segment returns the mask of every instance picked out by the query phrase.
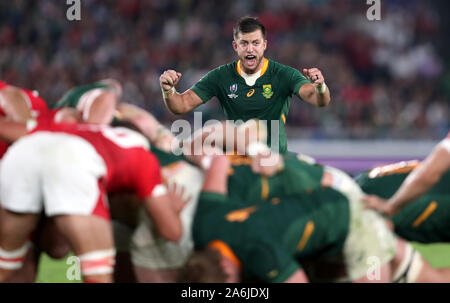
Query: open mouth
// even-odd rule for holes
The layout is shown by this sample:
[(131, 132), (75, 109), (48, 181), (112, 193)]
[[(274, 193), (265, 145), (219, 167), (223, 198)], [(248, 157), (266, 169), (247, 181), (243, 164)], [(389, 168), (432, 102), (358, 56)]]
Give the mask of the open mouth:
[(254, 55), (248, 55), (246, 56), (245, 57), (246, 65), (250, 65), (251, 66), (255, 64), (256, 62), (256, 56)]

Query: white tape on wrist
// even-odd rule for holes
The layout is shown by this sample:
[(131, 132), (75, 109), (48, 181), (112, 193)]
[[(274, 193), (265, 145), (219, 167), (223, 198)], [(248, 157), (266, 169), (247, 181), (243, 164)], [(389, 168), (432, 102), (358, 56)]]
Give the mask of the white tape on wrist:
[(161, 87), (162, 92), (163, 96), (164, 99), (168, 99), (166, 98), (173, 96), (176, 92), (175, 87), (170, 87), (172, 88), (166, 91), (167, 90), (165, 90)]
[(317, 88), (316, 86), (317, 91), (321, 94), (324, 94), (326, 92), (327, 88), (327, 86), (325, 82), (323, 82), (323, 84), (318, 86)]

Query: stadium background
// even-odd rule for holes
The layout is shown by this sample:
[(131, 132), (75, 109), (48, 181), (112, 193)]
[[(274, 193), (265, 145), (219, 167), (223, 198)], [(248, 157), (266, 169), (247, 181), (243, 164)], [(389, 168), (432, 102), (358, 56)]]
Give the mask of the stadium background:
[[(290, 150), (308, 153), (325, 163), (340, 167), (351, 173), (382, 163), (404, 159), (423, 158), (436, 142), (447, 134), (449, 128), (450, 66), (449, 45), (450, 28), (449, 23), (450, 2), (445, 0), (381, 0), (381, 21), (368, 21), (366, 17), (368, 6), (365, 0), (237, 0), (233, 1), (179, 0), (81, 0), (81, 21), (68, 21), (66, 17), (67, 1), (53, 0), (14, 0), (0, 2), (0, 78), (7, 82), (38, 91), (51, 104), (55, 103), (70, 87), (108, 77), (116, 78), (124, 84), (124, 100), (141, 106), (153, 113), (167, 126), (177, 118), (165, 109), (161, 96), (158, 77), (166, 69), (174, 69), (184, 74), (177, 90), (184, 91), (211, 69), (236, 58), (231, 46), (233, 25), (238, 18), (247, 14), (259, 17), (268, 29), (268, 42), (267, 57), (296, 68), (317, 67), (322, 70), (332, 93), (332, 104), (326, 108), (317, 109), (294, 98), (287, 121)], [(446, 245), (438, 245), (441, 249), (433, 250), (429, 247), (420, 247), (435, 265), (450, 265), (444, 254), (449, 251)], [(223, 117), (217, 102), (212, 101), (197, 109), (203, 113), (203, 120)], [(40, 273), (40, 281), (54, 281), (52, 266), (66, 266), (64, 262), (56, 263), (46, 261)], [(193, 120), (193, 114), (184, 117)]]

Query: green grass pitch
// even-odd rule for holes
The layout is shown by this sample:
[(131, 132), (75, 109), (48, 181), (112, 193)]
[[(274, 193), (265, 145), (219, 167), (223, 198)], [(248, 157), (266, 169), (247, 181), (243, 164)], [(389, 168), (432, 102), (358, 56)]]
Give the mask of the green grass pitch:
[[(53, 260), (45, 254), (41, 256), (39, 269), (38, 273), (37, 282), (44, 283), (76, 283), (82, 282), (75, 280), (71, 281), (66, 277), (66, 273), (70, 268), (71, 264), (67, 264), (67, 258), (60, 260)], [(444, 243), (429, 244), (425, 245), (423, 244), (413, 243), (414, 247), (430, 262), (433, 267), (450, 267), (450, 244)]]

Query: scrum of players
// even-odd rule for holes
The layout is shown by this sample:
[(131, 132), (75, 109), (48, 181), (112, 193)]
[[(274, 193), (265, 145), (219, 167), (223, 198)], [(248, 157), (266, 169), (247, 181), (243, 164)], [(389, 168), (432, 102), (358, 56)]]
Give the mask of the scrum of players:
[[(410, 282), (450, 282), (450, 269), (433, 268), (408, 241), (427, 243), (450, 241), (450, 190), (450, 136), (442, 140), (423, 162), (403, 162), (376, 168), (361, 174), (354, 179), (338, 169), (321, 165), (305, 155), (277, 154), (264, 145), (267, 134), (257, 121), (252, 120), (240, 125), (224, 122), (206, 127), (182, 144), (147, 111), (121, 100), (122, 89), (119, 82), (109, 79), (71, 89), (51, 110), (37, 93), (0, 82), (0, 282), (34, 282), (36, 277), (40, 254), (45, 253), (54, 258), (63, 258), (71, 252), (79, 258), (83, 282)], [(216, 144), (208, 150), (195, 151), (195, 146), (212, 138)], [(181, 153), (172, 153), (174, 145)]]

